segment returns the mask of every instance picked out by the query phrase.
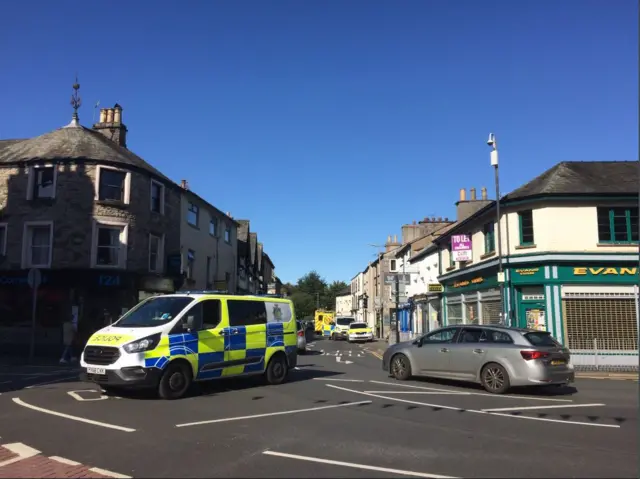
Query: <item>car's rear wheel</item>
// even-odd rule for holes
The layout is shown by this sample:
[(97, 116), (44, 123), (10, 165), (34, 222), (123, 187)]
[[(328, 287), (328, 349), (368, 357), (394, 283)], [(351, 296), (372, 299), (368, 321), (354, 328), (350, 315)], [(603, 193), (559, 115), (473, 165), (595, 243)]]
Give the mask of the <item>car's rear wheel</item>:
[(275, 385), (283, 383), (286, 380), (288, 372), (288, 367), (286, 359), (283, 354), (278, 354), (273, 356), (269, 362), (265, 375), (268, 384)]
[(490, 363), (485, 365), (481, 373), (481, 383), (485, 390), (494, 394), (503, 394), (509, 390), (510, 386), (510, 381), (508, 373), (504, 367), (496, 363)]
[(411, 371), (411, 367), (409, 359), (403, 354), (396, 354), (391, 361), (391, 366), (390, 370), (393, 377), (398, 380), (406, 380), (410, 378), (412, 374)]

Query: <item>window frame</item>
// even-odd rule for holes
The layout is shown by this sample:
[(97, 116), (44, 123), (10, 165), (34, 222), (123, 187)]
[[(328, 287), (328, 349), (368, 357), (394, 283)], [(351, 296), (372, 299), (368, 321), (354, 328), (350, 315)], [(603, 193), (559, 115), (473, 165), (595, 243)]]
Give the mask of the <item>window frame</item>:
[[(532, 208), (527, 210), (518, 211), (519, 240), (519, 246), (531, 246), (535, 245), (534, 221), (533, 220), (533, 212)], [(524, 241), (524, 228), (523, 219), (525, 215), (530, 215), (531, 219), (531, 241)]]
[[(150, 211), (161, 215), (165, 215), (165, 191), (166, 189), (163, 183), (152, 178), (150, 181), (150, 190), (149, 194), (150, 204)], [(153, 208), (153, 189), (154, 185), (159, 186), (160, 190), (160, 198), (159, 211), (155, 211)]]
[(8, 223), (4, 222), (0, 222), (0, 256), (6, 256), (7, 245), (8, 231)]
[[(164, 270), (164, 260), (163, 262), (164, 254), (164, 234), (158, 235), (153, 233), (149, 233), (148, 269), (150, 273), (155, 273), (162, 274)], [(158, 248), (156, 262), (156, 268), (154, 269), (151, 268), (151, 241), (152, 237), (158, 239)]]
[[(95, 201), (102, 201), (117, 204), (130, 204), (131, 176), (131, 172), (125, 169), (107, 165), (99, 165), (96, 167), (95, 190)], [(125, 173), (123, 198), (122, 201), (107, 199), (100, 199), (100, 190), (101, 172), (104, 170), (108, 170)]]
[[(45, 163), (40, 165), (33, 165), (29, 167), (28, 177), (27, 200), (31, 201), (34, 200), (48, 200), (56, 198), (57, 188), (57, 183), (58, 169), (56, 164)], [(53, 169), (53, 175), (52, 196), (46, 197), (35, 196), (36, 182), (36, 173), (38, 169), (44, 169), (49, 168)]]
[[(110, 220), (94, 219), (92, 230), (91, 256), (90, 263), (91, 268), (108, 269), (126, 269), (128, 248), (128, 232), (129, 226), (128, 222)], [(121, 228), (120, 239), (120, 248), (117, 265), (101, 265), (97, 263), (98, 243), (98, 237), (99, 229), (103, 227), (112, 229)]]
[(390, 259), (389, 262), (389, 270), (390, 272), (394, 272), (397, 271), (397, 260), (395, 259)]
[[(23, 227), (22, 250), (22, 269), (33, 268), (51, 268), (53, 253), (53, 240), (54, 222), (50, 219), (45, 221), (25, 221)], [(49, 246), (48, 263), (39, 265), (33, 264), (30, 255), (31, 251), (31, 234), (30, 232), (33, 227), (41, 227), (46, 225), (49, 229)]]
[[(209, 224), (209, 235), (215, 238), (217, 238), (218, 234), (218, 222), (217, 218), (211, 218)], [(212, 226), (213, 228), (213, 233), (212, 230)]]
[[(194, 280), (195, 272), (195, 268), (196, 254), (195, 250), (188, 249), (186, 253), (186, 278), (190, 280)], [(192, 256), (192, 262), (189, 261), (191, 260), (190, 256)]]
[[(597, 207), (596, 212), (596, 224), (599, 244), (605, 244), (634, 245), (640, 242), (637, 240), (633, 240), (633, 230), (631, 226), (631, 213), (635, 208), (640, 215), (640, 211), (637, 206), (604, 206), (602, 207)], [(624, 210), (625, 215), (626, 235), (626, 240), (620, 240), (616, 239), (615, 226), (615, 209)], [(599, 214), (601, 210), (607, 211), (609, 223), (608, 226), (608, 231), (611, 239), (607, 240), (603, 240), (600, 238), (599, 223)]]
[[(199, 221), (200, 217), (200, 206), (196, 204), (196, 203), (192, 201), (188, 201), (187, 204), (187, 211), (186, 220), (187, 224), (188, 224), (197, 228), (198, 228)], [(190, 222), (189, 219), (189, 213), (193, 213), (192, 207), (195, 207), (196, 211), (195, 212), (196, 216), (195, 219), (195, 223)]]
[[(225, 243), (230, 244), (231, 244), (231, 229), (229, 226), (225, 226), (224, 233), (224, 239)], [(227, 237), (228, 235), (228, 239)]]
[[(457, 342), (459, 337), (461, 328), (457, 327), (445, 327), (436, 331), (432, 331), (424, 335), (420, 341), (421, 345), (438, 344), (453, 344)], [(446, 342), (428, 342), (428, 338), (437, 334), (440, 334), (451, 329), (454, 333), (450, 341)]]
[(495, 227), (495, 222), (488, 222), (483, 225), (484, 243), (484, 254), (489, 254), (495, 252), (496, 248)]
[(453, 253), (451, 244), (449, 244), (446, 249), (448, 253), (449, 260), (449, 264), (448, 268), (453, 268), (455, 267), (455, 263), (453, 259)]
[[(226, 299), (228, 312), (229, 324), (230, 327), (236, 327), (262, 325), (266, 325), (268, 321), (268, 316), (265, 302), (260, 300), (240, 299)], [(261, 304), (264, 311), (264, 322), (255, 322), (248, 324), (240, 324), (235, 322), (233, 314), (231, 305), (236, 303), (246, 303), (257, 304)]]

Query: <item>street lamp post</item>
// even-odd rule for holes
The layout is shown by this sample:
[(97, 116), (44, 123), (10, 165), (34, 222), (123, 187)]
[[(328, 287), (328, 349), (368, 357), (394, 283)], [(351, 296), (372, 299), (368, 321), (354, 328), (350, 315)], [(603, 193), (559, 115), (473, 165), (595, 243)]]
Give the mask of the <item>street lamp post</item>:
[(505, 310), (504, 281), (504, 276), (502, 258), (501, 219), (500, 206), (499, 168), (497, 142), (495, 135), (490, 132), (487, 144), (492, 148), (490, 156), (491, 165), (494, 167), (495, 187), (496, 193), (496, 215), (497, 237), (498, 273), (498, 279), (500, 291), (501, 303), (501, 317), (502, 321), (507, 320), (507, 324), (510, 325), (510, 317), (506, 319)]

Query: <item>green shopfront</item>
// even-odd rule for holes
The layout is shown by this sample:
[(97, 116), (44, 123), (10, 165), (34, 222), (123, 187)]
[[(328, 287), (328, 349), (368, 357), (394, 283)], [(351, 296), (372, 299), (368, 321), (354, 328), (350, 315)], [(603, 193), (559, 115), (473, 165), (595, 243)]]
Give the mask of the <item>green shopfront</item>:
[[(505, 311), (512, 325), (549, 331), (558, 340), (571, 349), (574, 364), (583, 369), (598, 369), (617, 370), (638, 369), (638, 327), (637, 292), (640, 279), (637, 254), (555, 254), (515, 255), (505, 260)], [(495, 260), (438, 278), (445, 287), (443, 308), (445, 324), (464, 323), (488, 324), (499, 323), (501, 307)]]

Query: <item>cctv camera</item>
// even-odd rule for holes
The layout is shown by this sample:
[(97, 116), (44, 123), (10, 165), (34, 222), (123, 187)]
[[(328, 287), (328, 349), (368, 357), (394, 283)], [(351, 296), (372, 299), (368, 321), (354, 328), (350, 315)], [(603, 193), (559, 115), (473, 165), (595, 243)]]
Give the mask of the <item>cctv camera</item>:
[(494, 147), (495, 145), (495, 135), (492, 133), (490, 133), (487, 142), (488, 146)]

